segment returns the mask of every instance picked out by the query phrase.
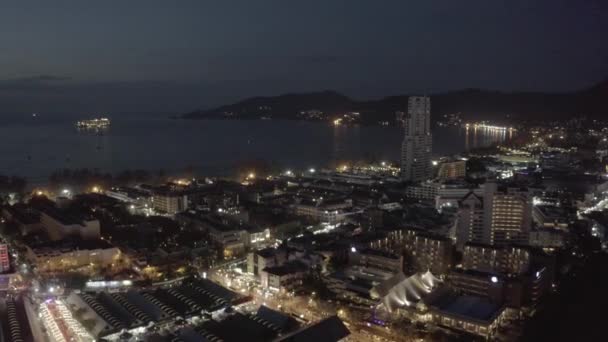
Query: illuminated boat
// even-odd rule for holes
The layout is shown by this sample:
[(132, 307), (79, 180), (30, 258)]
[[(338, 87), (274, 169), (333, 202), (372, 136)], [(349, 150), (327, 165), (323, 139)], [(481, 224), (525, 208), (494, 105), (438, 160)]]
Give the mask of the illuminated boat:
[(104, 129), (109, 127), (111, 123), (110, 119), (103, 117), (101, 118), (97, 118), (85, 120), (81, 120), (76, 122), (76, 127), (80, 129)]

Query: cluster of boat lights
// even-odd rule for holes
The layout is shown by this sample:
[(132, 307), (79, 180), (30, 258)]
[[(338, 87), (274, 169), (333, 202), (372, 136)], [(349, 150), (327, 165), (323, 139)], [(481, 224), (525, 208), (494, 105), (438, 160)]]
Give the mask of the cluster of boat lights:
[(92, 128), (94, 129), (105, 128), (109, 127), (111, 123), (110, 119), (106, 118), (107, 117), (103, 117), (101, 118), (96, 118), (88, 120), (81, 120), (76, 122), (76, 126), (79, 128), (83, 128), (87, 129)]
[(475, 129), (485, 129), (499, 131), (507, 131), (512, 132), (516, 130), (512, 127), (507, 127), (490, 125), (477, 123), (473, 124), (468, 123), (464, 126), (468, 129), (472, 126)]

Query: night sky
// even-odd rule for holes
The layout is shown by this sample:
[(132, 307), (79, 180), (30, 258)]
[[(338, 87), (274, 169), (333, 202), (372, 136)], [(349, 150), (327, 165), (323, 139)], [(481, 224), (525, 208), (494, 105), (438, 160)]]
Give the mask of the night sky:
[(506, 90), (568, 91), (589, 86), (608, 77), (608, 0), (571, 0), (389, 1), (326, 0), (322, 1), (205, 1), (201, 0), (159, 1), (75, 1), (10, 1), (0, 3), (0, 112), (135, 111), (177, 112), (212, 106), (254, 95), (272, 95), (288, 92), (333, 89), (358, 98), (367, 98), (404, 93), (441, 91), (471, 87)]

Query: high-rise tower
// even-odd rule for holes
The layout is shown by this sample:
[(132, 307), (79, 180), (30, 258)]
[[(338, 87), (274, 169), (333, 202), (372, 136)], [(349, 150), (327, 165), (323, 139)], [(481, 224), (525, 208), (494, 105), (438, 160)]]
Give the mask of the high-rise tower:
[(424, 97), (409, 97), (408, 102), (408, 109), (407, 113), (403, 119), (404, 137), (402, 144), (401, 165), (401, 176), (404, 180), (416, 182), (423, 181), (431, 177), (431, 163), (432, 137), (430, 129), (430, 97), (422, 96)]
[(528, 189), (514, 186), (500, 185), (494, 182), (489, 182), (484, 185), (484, 197), (477, 196), (471, 192), (460, 201), (456, 239), (458, 249), (462, 248), (464, 244), (469, 242), (481, 244), (502, 246), (511, 244), (520, 245), (527, 244), (531, 225), (532, 200)]

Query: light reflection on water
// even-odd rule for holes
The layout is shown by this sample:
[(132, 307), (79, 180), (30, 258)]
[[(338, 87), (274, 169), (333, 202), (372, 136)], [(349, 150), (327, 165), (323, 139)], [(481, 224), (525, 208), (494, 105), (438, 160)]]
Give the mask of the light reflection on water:
[(476, 148), (489, 146), (509, 140), (513, 138), (513, 130), (508, 130), (496, 128), (486, 127), (476, 127), (478, 126), (468, 127), (468, 126), (464, 129), (465, 133), (465, 146), (464, 150), (469, 151)]
[[(22, 175), (34, 180), (43, 181), (54, 171), (66, 168), (81, 168), (98, 169), (104, 172), (117, 172), (128, 169), (160, 170), (172, 171), (190, 167), (200, 173), (212, 175), (229, 174), (233, 168), (244, 161), (263, 160), (275, 166), (290, 169), (318, 168), (345, 160), (377, 160), (398, 161), (403, 131), (399, 127), (371, 126), (337, 126), (320, 123), (270, 120), (254, 121), (175, 120), (163, 118), (137, 117), (117, 117), (112, 119), (112, 126), (105, 132), (78, 132), (74, 126), (72, 119), (63, 119), (0, 124), (0, 175)], [(435, 128), (433, 132), (433, 151), (435, 155), (455, 154), (472, 148), (489, 145), (509, 138), (508, 133), (459, 128)]]

